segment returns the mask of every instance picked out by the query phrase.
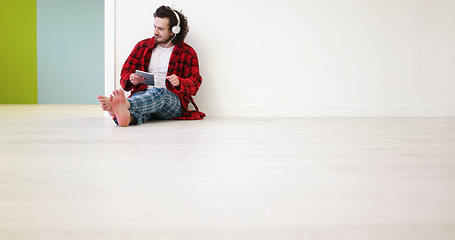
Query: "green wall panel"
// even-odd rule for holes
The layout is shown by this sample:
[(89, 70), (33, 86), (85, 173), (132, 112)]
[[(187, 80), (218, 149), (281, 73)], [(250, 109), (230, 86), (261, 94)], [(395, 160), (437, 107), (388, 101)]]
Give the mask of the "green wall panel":
[(24, 1), (2, 1), (0, 9), (0, 73), (0, 104), (37, 104), (37, 66), (36, 27), (36, 4), (35, 0), (26, 0)]
[(104, 0), (37, 0), (37, 45), (38, 73), (38, 103), (43, 104), (97, 104), (96, 94), (104, 94)]

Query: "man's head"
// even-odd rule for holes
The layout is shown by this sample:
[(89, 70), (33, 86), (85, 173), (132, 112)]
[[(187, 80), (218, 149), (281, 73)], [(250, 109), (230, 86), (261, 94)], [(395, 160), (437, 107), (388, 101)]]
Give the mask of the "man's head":
[(155, 28), (154, 34), (157, 43), (162, 44), (166, 43), (171, 40), (175, 36), (171, 29), (178, 24), (178, 20), (175, 14), (177, 13), (180, 19), (180, 26), (181, 30), (175, 37), (172, 41), (173, 45), (180, 42), (183, 42), (185, 38), (189, 31), (188, 24), (186, 17), (180, 12), (172, 10), (169, 6), (160, 6), (156, 11), (153, 15), (154, 15), (155, 20), (154, 24)]

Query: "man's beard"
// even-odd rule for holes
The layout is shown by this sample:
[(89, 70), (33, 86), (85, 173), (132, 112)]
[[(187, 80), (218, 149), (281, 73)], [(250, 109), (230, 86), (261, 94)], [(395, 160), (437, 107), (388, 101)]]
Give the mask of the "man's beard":
[(158, 41), (157, 36), (155, 36), (155, 41), (159, 44), (164, 44), (169, 42), (174, 37), (172, 36), (171, 36), (167, 39), (163, 40), (165, 41), (161, 40), (159, 40)]

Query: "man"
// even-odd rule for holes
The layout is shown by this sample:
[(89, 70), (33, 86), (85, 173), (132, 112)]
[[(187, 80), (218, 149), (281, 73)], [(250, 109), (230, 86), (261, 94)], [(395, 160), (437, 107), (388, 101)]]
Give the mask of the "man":
[[(133, 50), (123, 65), (120, 82), (122, 87), (125, 91), (131, 91), (131, 95), (127, 100), (123, 90), (115, 90), (109, 98), (97, 95), (102, 108), (112, 116), (118, 125), (123, 127), (140, 124), (152, 119), (202, 119), (206, 115), (199, 111), (192, 98), (197, 93), (202, 81), (200, 74), (197, 55), (193, 48), (184, 42), (189, 29), (186, 17), (180, 12), (175, 11), (166, 6), (160, 6), (154, 14), (154, 37), (143, 40), (136, 44)], [(156, 86), (144, 85), (145, 79), (137, 74), (136, 70), (154, 73)], [(196, 111), (187, 110), (190, 102), (195, 106)]]

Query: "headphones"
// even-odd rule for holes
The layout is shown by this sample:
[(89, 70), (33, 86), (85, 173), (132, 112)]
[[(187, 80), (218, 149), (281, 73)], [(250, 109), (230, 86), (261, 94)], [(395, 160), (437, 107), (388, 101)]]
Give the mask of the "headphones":
[(178, 14), (174, 9), (173, 11), (176, 16), (177, 20), (177, 25), (172, 27), (172, 29), (171, 29), (174, 34), (175, 35), (176, 35), (181, 31), (180, 22), (180, 18)]

